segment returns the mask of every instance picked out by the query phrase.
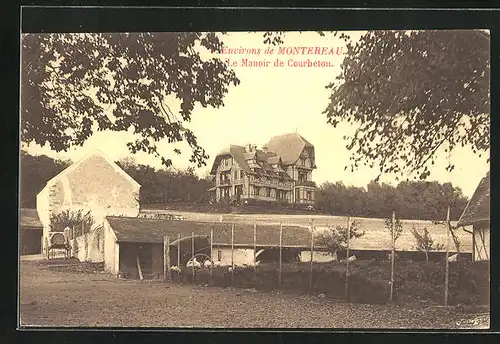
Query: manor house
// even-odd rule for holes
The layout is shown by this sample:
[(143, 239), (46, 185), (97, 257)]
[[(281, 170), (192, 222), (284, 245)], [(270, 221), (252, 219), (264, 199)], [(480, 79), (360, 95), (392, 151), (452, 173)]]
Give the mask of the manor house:
[(291, 133), (273, 137), (266, 145), (259, 149), (250, 143), (245, 146), (231, 145), (216, 156), (210, 173), (215, 177), (216, 185), (210, 190), (214, 198), (218, 201), (222, 200), (246, 203), (250, 201), (260, 201), (275, 202), (285, 204), (297, 204), (310, 205), (314, 204), (316, 183), (312, 181), (312, 171), (316, 169), (314, 147), (311, 143), (297, 133)]

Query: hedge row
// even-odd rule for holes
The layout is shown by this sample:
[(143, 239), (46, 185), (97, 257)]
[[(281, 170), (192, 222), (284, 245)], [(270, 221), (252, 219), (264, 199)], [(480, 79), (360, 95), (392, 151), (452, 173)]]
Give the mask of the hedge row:
[[(277, 270), (275, 264), (268, 264), (257, 267), (254, 282), (254, 271), (252, 267), (241, 268), (237, 266), (232, 277), (227, 267), (213, 268), (211, 277), (208, 269), (195, 270), (195, 284), (226, 287), (255, 288), (259, 290), (287, 290), (305, 293), (310, 292), (317, 294), (321, 293), (330, 298), (344, 298), (345, 292), (345, 266), (341, 264), (323, 263), (313, 264), (312, 289), (310, 287), (310, 274), (309, 265), (304, 263), (283, 265), (280, 285)], [(394, 300), (400, 304), (419, 300), (442, 305), (444, 294), (445, 268), (444, 263), (408, 261), (397, 261), (395, 269)], [(389, 302), (390, 278), (390, 263), (373, 260), (365, 262), (355, 262), (350, 264), (349, 289), (348, 301), (357, 303), (380, 304)], [(489, 267), (488, 263), (459, 262), (450, 264), (449, 285), (449, 304), (481, 305), (489, 303)], [(185, 268), (180, 273), (172, 272), (173, 282), (191, 284), (192, 280), (192, 273), (190, 269)]]

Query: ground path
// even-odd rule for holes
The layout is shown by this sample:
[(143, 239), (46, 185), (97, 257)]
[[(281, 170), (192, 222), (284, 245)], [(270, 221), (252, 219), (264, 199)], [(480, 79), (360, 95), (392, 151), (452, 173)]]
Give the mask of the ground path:
[[(119, 280), (103, 272), (93, 272), (85, 273), (56, 271), (45, 262), (32, 259), (22, 259), (20, 269), (20, 305), (21, 325), (88, 327), (124, 327), (194, 327), (217, 328), (241, 327), (305, 328), (485, 328), (489, 326), (488, 315), (464, 314), (453, 308), (448, 309), (436, 307), (416, 308), (341, 303), (316, 296), (278, 293), (266, 293), (226, 288), (172, 285), (162, 282)], [(64, 267), (64, 263), (59, 260), (58, 264)]]

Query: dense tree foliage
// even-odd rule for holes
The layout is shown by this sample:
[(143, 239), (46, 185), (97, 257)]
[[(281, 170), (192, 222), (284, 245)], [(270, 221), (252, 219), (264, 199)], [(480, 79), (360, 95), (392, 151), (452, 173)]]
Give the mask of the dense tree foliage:
[[(105, 130), (134, 132), (135, 140), (126, 144), (132, 152), (143, 151), (160, 157), (165, 166), (171, 165), (171, 160), (156, 148), (159, 141), (177, 142), (187, 142), (192, 150), (191, 161), (199, 166), (204, 165), (208, 157), (203, 148), (199, 146), (195, 134), (186, 126), (196, 105), (216, 107), (224, 106), (223, 99), (231, 84), (236, 85), (240, 82), (222, 60), (210, 56), (222, 49), (222, 43), (215, 33), (192, 33), (125, 33), (115, 34), (93, 33), (65, 34), (27, 34), (22, 36), (21, 95), (21, 140), (26, 143), (48, 144), (53, 151), (66, 151), (70, 146), (81, 145), (96, 131)], [(177, 98), (181, 104), (178, 111), (168, 102), (169, 98)], [(176, 147), (173, 153), (180, 154), (180, 150)]]
[[(348, 141), (347, 148), (352, 151), (350, 169), (354, 170), (361, 164), (379, 168), (381, 173), (394, 173), (403, 177), (415, 172), (422, 180), (428, 176), (434, 161), (445, 157), (435, 155), (440, 146), (448, 153), (458, 146), (470, 146), (475, 153), (481, 154), (488, 151), (490, 144), (490, 62), (489, 35), (481, 30), (431, 30), (406, 32), (388, 30), (384, 31), (369, 31), (353, 44), (345, 34), (340, 35), (347, 41), (347, 54), (341, 66), (341, 74), (327, 88), (331, 89), (330, 103), (325, 111), (329, 123), (335, 126), (340, 122), (346, 122), (356, 126), (354, 135), (343, 137)], [(454, 166), (452, 161), (448, 161), (447, 169), (452, 170)]]
[(207, 190), (215, 184), (210, 177), (201, 178), (196, 175), (193, 168), (188, 168), (187, 170), (165, 169), (154, 169), (153, 167), (136, 163), (130, 159), (126, 159), (117, 162), (123, 169), (141, 185), (140, 200), (141, 204), (155, 204), (184, 203), (206, 204), (209, 200)]
[[(343, 216), (348, 215), (365, 217), (390, 218), (394, 210), (398, 219), (422, 219), (441, 221), (445, 218), (448, 205), (451, 205), (451, 220), (457, 220), (467, 204), (467, 199), (462, 193), (461, 189), (449, 183), (441, 184), (437, 182), (415, 181), (400, 182), (396, 187), (388, 184), (371, 181), (366, 188), (347, 186), (341, 183), (324, 183), (317, 189), (315, 209), (323, 213)], [(125, 171), (141, 184), (140, 205), (181, 203), (186, 204), (208, 204), (209, 199), (207, 190), (215, 185), (210, 176), (200, 177), (196, 175), (192, 167), (186, 170), (164, 169), (156, 169), (150, 166), (138, 164), (131, 157), (117, 162)], [(55, 160), (43, 155), (34, 156), (21, 152), (21, 187), (20, 200), (23, 207), (36, 207), (36, 195), (45, 186), (46, 182), (52, 178), (66, 167), (70, 163)]]
[[(209, 176), (201, 178), (196, 175), (193, 168), (188, 168), (187, 170), (163, 169), (155, 169), (147, 165), (138, 164), (132, 159), (128, 158), (117, 162), (128, 174), (141, 184), (140, 202), (144, 205), (149, 204), (165, 204), (178, 202), (185, 203), (208, 203), (208, 197), (207, 190), (215, 184)], [(70, 164), (69, 160), (65, 162), (50, 158), (44, 155), (34, 156), (28, 154), (22, 150), (21, 155), (21, 170), (20, 174), (21, 182), (20, 202), (22, 207), (32, 208), (36, 208), (36, 195), (42, 190), (46, 183)]]
[(44, 155), (36, 156), (29, 155), (25, 151), (21, 151), (20, 160), (20, 203), (21, 207), (32, 208), (36, 208), (36, 196), (45, 186), (46, 182), (50, 180), (67, 167), (69, 166), (70, 162), (53, 159)]
[(322, 212), (335, 215), (347, 215), (367, 217), (390, 218), (394, 210), (398, 219), (442, 220), (446, 218), (447, 206), (451, 206), (450, 218), (457, 221), (467, 203), (467, 199), (463, 194), (460, 188), (454, 186), (450, 183), (441, 184), (437, 182), (417, 181), (407, 181), (401, 182), (395, 187), (388, 184), (373, 181), (368, 184), (366, 189), (352, 186), (346, 186), (342, 183), (325, 183), (319, 187), (316, 193), (316, 209)]

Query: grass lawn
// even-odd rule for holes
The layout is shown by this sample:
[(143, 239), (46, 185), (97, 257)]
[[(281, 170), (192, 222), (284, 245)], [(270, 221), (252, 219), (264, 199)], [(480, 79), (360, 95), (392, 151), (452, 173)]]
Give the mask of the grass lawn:
[[(328, 226), (346, 225), (347, 218), (338, 216), (312, 215), (291, 215), (269, 214), (226, 214), (204, 213), (188, 212), (165, 210), (143, 210), (144, 213), (161, 213), (178, 214), (184, 216), (185, 220), (213, 222), (219, 222), (222, 217), (223, 222), (238, 223), (277, 224), (290, 225), (309, 226), (310, 220), (314, 219), (315, 227), (319, 230), (323, 230)], [(361, 229), (365, 231), (365, 235), (351, 241), (351, 248), (355, 250), (371, 250), (390, 249), (391, 245), (391, 237), (389, 231), (384, 228), (384, 219), (368, 218), (356, 218), (361, 224)], [(442, 225), (436, 225), (429, 221), (402, 220), (403, 226), (403, 230), (401, 236), (396, 242), (396, 250), (414, 250), (415, 241), (411, 231), (413, 225), (421, 230), (426, 226), (435, 241), (444, 245), (446, 242), (446, 227)], [(472, 252), (472, 238), (470, 234), (461, 229), (457, 231), (457, 235), (461, 244), (461, 252)], [(450, 237), (450, 250), (455, 250), (454, 245)]]

